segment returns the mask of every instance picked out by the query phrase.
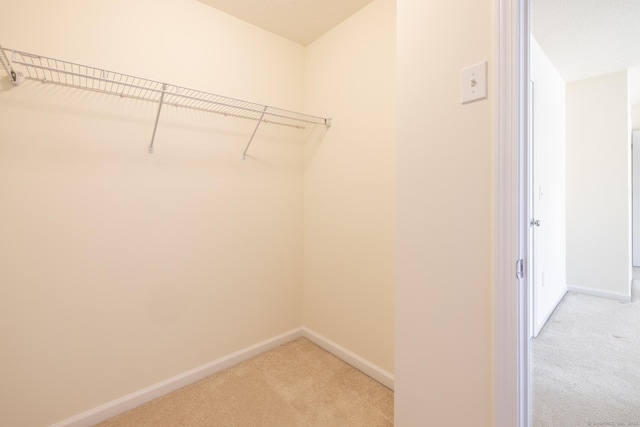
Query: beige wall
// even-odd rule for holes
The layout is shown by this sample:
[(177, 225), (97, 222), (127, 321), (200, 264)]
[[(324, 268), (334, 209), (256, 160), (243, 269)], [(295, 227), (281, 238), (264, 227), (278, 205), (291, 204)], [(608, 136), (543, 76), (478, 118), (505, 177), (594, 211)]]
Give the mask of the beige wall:
[(627, 70), (574, 82), (567, 84), (567, 282), (570, 288), (616, 298), (626, 299), (630, 298), (631, 274), (631, 233), (630, 222), (631, 214), (630, 147), (631, 129), (629, 108)]
[[(302, 156), (296, 135), (279, 130), (264, 133), (251, 150), (258, 161), (239, 161), (248, 126), (170, 110), (160, 129), (155, 156), (145, 154), (154, 112), (152, 108), (80, 96), (41, 85), (0, 92), (0, 198), (0, 234), (7, 237), (0, 246), (0, 336), (9, 351), (0, 355), (0, 413), (8, 415), (8, 424), (41, 425), (57, 421), (301, 324), (302, 276), (308, 280), (304, 298), (318, 297), (305, 307), (304, 322), (389, 371), (396, 365), (396, 425), (491, 425), (491, 307), (492, 99), (460, 106), (460, 68), (488, 59), (492, 74), (492, 0), (443, 2), (397, 0), (397, 56), (392, 59), (391, 1), (379, 0), (309, 48), (305, 72), (303, 48), (238, 22), (198, 3), (181, 0), (92, 2), (27, 0), (3, 5), (0, 41), (5, 45), (293, 109), (319, 107), (310, 112), (335, 116), (335, 123), (322, 144), (305, 150), (306, 184), (302, 183)], [(397, 232), (396, 357), (385, 347), (393, 335), (389, 325), (377, 319), (393, 318), (392, 263), (383, 252), (392, 253), (394, 207), (377, 201), (393, 199), (393, 126), (385, 120), (395, 100), (390, 84), (397, 63)], [(304, 79), (313, 79), (343, 100), (335, 104), (318, 89), (313, 95)], [(312, 75), (311, 62), (323, 56), (336, 62), (320, 66), (331, 75)], [(302, 258), (303, 230), (321, 246)], [(318, 308), (336, 309), (336, 321)], [(302, 210), (317, 221), (303, 223)], [(330, 169), (345, 179), (336, 184)], [(345, 48), (335, 37), (343, 33)]]
[[(395, 418), (396, 426), (489, 426), (492, 422), (491, 330), (492, 258), (492, 134), (493, 80), (493, 0), (457, 0), (453, 2), (429, 2), (417, 0), (397, 0), (398, 157), (397, 162), (397, 249), (395, 391), (396, 395)], [(461, 69), (485, 60), (489, 62), (489, 99), (461, 106)]]
[(321, 143), (308, 143), (305, 152), (305, 203), (304, 324), (312, 329), (388, 371), (393, 373), (395, 267), (394, 263), (395, 169), (395, 0), (377, 0), (307, 47), (305, 83), (305, 109), (333, 115), (333, 125)]
[[(154, 105), (31, 82), (10, 90), (4, 76), (0, 94), (0, 292), (0, 425), (15, 426), (49, 425), (302, 325), (303, 163), (302, 132), (264, 125), (259, 131), (245, 163), (240, 156), (255, 123), (165, 107), (158, 131), (155, 155), (146, 154), (155, 115)], [(0, 38), (2, 45), (296, 110), (303, 109), (304, 48), (229, 17), (199, 2), (179, 0), (45, 1), (4, 2)]]

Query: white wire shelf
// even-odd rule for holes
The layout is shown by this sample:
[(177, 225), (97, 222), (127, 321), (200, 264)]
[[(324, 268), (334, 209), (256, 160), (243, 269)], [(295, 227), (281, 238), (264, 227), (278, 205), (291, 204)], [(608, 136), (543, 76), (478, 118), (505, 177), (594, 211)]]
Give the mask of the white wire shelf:
[[(162, 106), (169, 105), (256, 121), (256, 126), (243, 155), (243, 159), (261, 123), (280, 125), (302, 129), (318, 125), (330, 127), (331, 119), (296, 112), (183, 87), (61, 60), (0, 47), (0, 61), (5, 72), (10, 75), (13, 84), (18, 85), (25, 78), (74, 88), (156, 103), (159, 105), (149, 152), (153, 152), (154, 141)], [(21, 65), (20, 71), (14, 70), (12, 64)]]
[(12, 82), (16, 80), (16, 78), (17, 78), (15, 73), (12, 69), (11, 65), (4, 51), (5, 50), (0, 49), (0, 63), (7, 74), (10, 75)]

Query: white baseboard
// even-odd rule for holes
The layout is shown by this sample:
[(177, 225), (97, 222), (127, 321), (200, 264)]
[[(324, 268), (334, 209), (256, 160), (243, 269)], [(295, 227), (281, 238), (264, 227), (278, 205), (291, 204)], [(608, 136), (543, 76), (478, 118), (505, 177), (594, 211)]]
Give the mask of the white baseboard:
[(117, 399), (85, 412), (51, 425), (50, 427), (89, 427), (130, 410), (143, 404), (207, 377), (300, 337), (304, 337), (391, 389), (394, 389), (394, 376), (388, 372), (341, 346), (305, 327), (301, 327), (243, 349), (211, 362)]
[(50, 427), (88, 427), (118, 415), (157, 398), (249, 359), (302, 336), (302, 328), (298, 328), (230, 354), (216, 360), (130, 394), (80, 414), (54, 424)]
[(302, 331), (302, 336), (308, 339), (327, 351), (379, 382), (392, 390), (394, 389), (394, 375), (350, 351), (321, 335), (303, 326)]
[(603, 291), (599, 289), (590, 288), (577, 286), (568, 286), (568, 291), (571, 292), (580, 293), (595, 296), (627, 302), (631, 301), (631, 295), (624, 294), (615, 292)]

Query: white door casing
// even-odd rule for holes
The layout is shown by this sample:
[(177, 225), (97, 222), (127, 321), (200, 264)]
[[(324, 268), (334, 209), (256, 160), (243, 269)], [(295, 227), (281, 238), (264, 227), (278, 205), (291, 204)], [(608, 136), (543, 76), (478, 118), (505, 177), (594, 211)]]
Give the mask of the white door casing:
[(528, 289), (526, 275), (519, 279), (516, 275), (516, 265), (519, 259), (525, 260), (528, 247), (527, 154), (527, 99), (529, 59), (528, 47), (529, 29), (529, 0), (496, 0), (495, 14), (496, 32), (494, 87), (495, 91), (495, 149), (496, 157), (494, 174), (495, 194), (494, 297), (494, 427), (528, 427), (530, 418), (529, 401), (529, 362)]

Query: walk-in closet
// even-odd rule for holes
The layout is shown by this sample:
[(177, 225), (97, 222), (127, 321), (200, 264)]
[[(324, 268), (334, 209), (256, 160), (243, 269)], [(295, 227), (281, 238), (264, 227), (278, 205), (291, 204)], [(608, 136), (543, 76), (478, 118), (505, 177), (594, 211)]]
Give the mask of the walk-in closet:
[[(492, 77), (492, 17), (490, 3), (457, 0), (454, 5), (404, 0), (303, 1), (133, 0), (0, 0), (0, 405), (0, 426), (90, 426), (255, 357), (292, 346), (297, 355), (314, 353), (299, 342), (315, 344), (395, 393), (396, 426), (413, 419), (430, 420), (429, 425), (462, 425), (454, 405), (470, 400), (468, 413), (485, 426), (491, 418), (492, 104), (490, 99), (464, 105), (460, 101), (460, 68), (486, 60)], [(294, 40), (223, 9), (221, 4), (275, 11), (284, 18), (293, 14), (292, 5), (320, 6), (311, 22), (339, 14), (348, 3), (357, 6), (327, 30), (307, 41)], [(461, 36), (453, 21), (467, 29)], [(461, 357), (473, 353), (474, 364)]]

